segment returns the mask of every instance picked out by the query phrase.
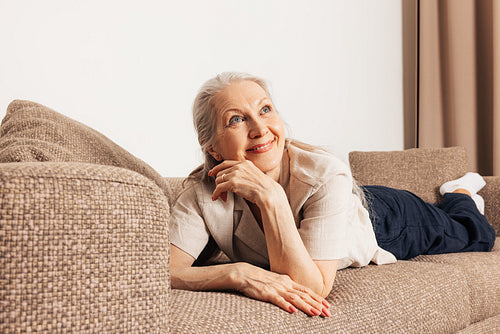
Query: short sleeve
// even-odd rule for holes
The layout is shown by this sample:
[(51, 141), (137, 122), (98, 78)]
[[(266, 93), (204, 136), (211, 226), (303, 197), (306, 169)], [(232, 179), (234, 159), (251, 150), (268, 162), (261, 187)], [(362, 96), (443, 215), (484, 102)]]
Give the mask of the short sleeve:
[(354, 205), (352, 194), (352, 181), (348, 174), (338, 173), (332, 177), (307, 199), (302, 208), (302, 218), (299, 228), (299, 232), (306, 248), (313, 259), (320, 260), (327, 260), (340, 259), (347, 256), (345, 241), (348, 237), (349, 221), (351, 218)]
[(396, 262), (393, 255), (381, 249), (378, 245), (368, 212), (363, 206), (360, 199), (352, 192), (353, 184), (351, 175), (347, 172), (339, 172), (334, 175), (313, 194), (308, 198), (303, 207), (303, 219), (300, 224), (299, 232), (306, 248), (314, 260), (340, 260), (339, 269), (351, 266), (359, 267), (367, 265), (372, 261), (376, 263), (387, 263)]
[(172, 208), (170, 217), (169, 230), (170, 243), (185, 251), (196, 259), (202, 251), (208, 242), (210, 234), (202, 216), (197, 200), (197, 196), (193, 185), (184, 191), (183, 191)]

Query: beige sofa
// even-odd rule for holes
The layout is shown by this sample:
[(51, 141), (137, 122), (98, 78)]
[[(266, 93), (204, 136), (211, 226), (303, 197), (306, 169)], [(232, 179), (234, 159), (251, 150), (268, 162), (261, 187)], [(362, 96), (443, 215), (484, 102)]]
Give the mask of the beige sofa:
[[(49, 333), (314, 333), (500, 333), (500, 239), (491, 253), (469, 253), (423, 256), (389, 265), (339, 270), (334, 287), (327, 299), (331, 304), (332, 318), (309, 317), (302, 313), (290, 314), (271, 304), (253, 300), (234, 292), (193, 292), (170, 289), (168, 233), (169, 208), (181, 188), (182, 178), (163, 178), (148, 166), (98, 133), (41, 105), (27, 101), (14, 101), (9, 107), (0, 129), (0, 333), (44, 332)], [(466, 158), (463, 148), (443, 149), (418, 149), (396, 152), (352, 152), (350, 158), (353, 174), (363, 184), (381, 184), (408, 189), (430, 201), (438, 199), (437, 187), (443, 182), (465, 173)], [(485, 215), (500, 233), (500, 177), (486, 177), (487, 185), (481, 192), (486, 202)]]

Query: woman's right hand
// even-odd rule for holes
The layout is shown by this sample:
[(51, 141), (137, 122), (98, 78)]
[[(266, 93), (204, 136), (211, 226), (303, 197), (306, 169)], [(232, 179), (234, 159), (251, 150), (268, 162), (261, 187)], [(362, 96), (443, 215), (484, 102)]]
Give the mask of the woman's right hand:
[(295, 313), (298, 309), (311, 316), (316, 316), (321, 315), (326, 317), (330, 317), (329, 304), (326, 300), (308, 288), (295, 282), (287, 275), (278, 274), (247, 263), (235, 263), (233, 275), (236, 290), (251, 298), (272, 303), (291, 313)]
[(330, 317), (329, 303), (310, 289), (293, 281), (288, 275), (281, 275), (244, 262), (198, 267), (192, 267), (193, 257), (174, 245), (171, 245), (171, 283), (173, 288), (196, 291), (203, 290), (236, 290), (251, 298), (272, 303), (291, 313), (301, 310), (311, 316), (320, 315)]

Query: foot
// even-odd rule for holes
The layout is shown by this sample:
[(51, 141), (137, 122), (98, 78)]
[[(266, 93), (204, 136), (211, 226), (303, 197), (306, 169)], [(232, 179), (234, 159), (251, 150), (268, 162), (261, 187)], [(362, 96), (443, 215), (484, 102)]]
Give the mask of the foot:
[(470, 197), (472, 197), (472, 195), (468, 190), (459, 188), (455, 190), (454, 189), (453, 193), (460, 193), (468, 195)]
[(484, 215), (484, 206), (485, 208), (484, 200), (480, 195), (476, 194), (475, 194), (471, 196), (475, 203), (477, 207), (479, 212), (483, 215)]
[(471, 198), (474, 195), (486, 185), (486, 183), (482, 177), (477, 173), (469, 172), (462, 177), (458, 179), (446, 182), (440, 187), (440, 191), (441, 195), (453, 192), (458, 189), (465, 189), (471, 194)]

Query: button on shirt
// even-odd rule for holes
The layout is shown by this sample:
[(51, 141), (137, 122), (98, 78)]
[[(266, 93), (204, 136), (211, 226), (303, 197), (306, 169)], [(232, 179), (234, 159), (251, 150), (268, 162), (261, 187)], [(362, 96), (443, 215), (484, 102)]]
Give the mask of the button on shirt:
[[(352, 192), (353, 184), (352, 176), (347, 165), (329, 153), (318, 150), (310, 152), (289, 144), (283, 155), (279, 182), (285, 191), (295, 220), (295, 224), (306, 248), (313, 260), (339, 260), (339, 269), (351, 266), (360, 267), (371, 263), (383, 264), (396, 262), (394, 255), (382, 249), (378, 246), (368, 212), (363, 206), (360, 199)], [(212, 194), (215, 188), (215, 183), (191, 183), (181, 194), (172, 209), (169, 227), (171, 243), (197, 259), (207, 243), (210, 235), (214, 238), (220, 249), (234, 262), (246, 262), (269, 269), (269, 262), (265, 236), (245, 200), (232, 192), (228, 192), (227, 201), (212, 201)]]

